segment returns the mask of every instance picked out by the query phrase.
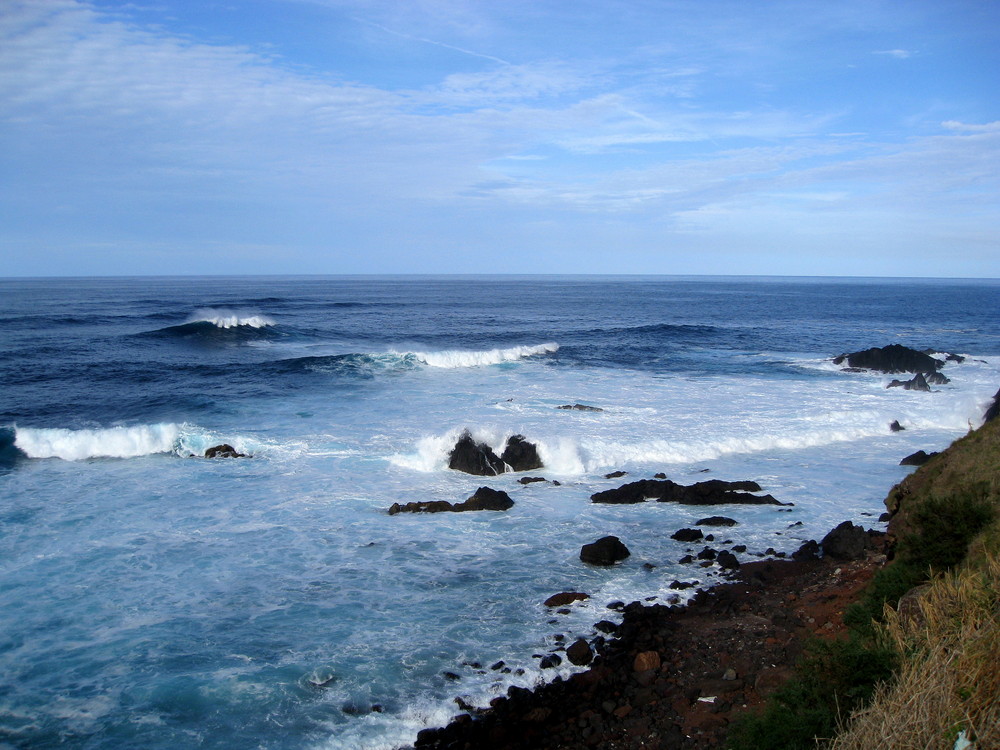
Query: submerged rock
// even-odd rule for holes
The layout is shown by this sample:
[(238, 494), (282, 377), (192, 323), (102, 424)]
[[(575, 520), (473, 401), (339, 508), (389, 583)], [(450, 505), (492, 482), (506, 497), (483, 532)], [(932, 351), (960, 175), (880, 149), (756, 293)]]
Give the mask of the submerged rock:
[(578, 403), (570, 405), (571, 404), (557, 406), (556, 408), (562, 410), (571, 410), (591, 412), (601, 412), (605, 411), (601, 408), (590, 406)]
[(924, 353), (899, 344), (892, 344), (881, 348), (877, 347), (858, 352), (841, 355), (833, 359), (833, 363), (839, 365), (845, 362), (850, 368), (874, 370), (889, 374), (898, 373), (921, 373), (934, 372), (943, 366), (943, 362)]
[(580, 558), (583, 562), (596, 565), (611, 565), (630, 556), (630, 552), (617, 536), (606, 536), (592, 543), (583, 545), (580, 554)]

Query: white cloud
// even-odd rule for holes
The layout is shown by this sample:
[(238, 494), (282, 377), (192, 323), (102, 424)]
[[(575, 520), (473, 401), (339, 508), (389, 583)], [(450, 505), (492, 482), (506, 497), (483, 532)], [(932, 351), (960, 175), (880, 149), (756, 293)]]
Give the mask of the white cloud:
[(914, 55), (915, 53), (911, 51), (897, 48), (897, 49), (884, 50), (874, 51), (873, 54), (889, 56), (898, 59), (906, 59)]

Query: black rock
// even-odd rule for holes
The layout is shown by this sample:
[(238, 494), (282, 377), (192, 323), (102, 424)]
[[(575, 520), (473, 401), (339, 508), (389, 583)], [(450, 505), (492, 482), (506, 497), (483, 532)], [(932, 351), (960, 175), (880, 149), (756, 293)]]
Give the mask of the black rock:
[(648, 499), (654, 499), (660, 502), (675, 502), (692, 505), (739, 504), (783, 504), (770, 495), (757, 496), (750, 493), (762, 490), (756, 482), (750, 481), (728, 482), (720, 480), (708, 480), (688, 486), (681, 485), (669, 480), (646, 480), (628, 483), (617, 488), (596, 493), (591, 496), (592, 503), (631, 504), (643, 502)]
[(938, 452), (934, 452), (928, 453), (922, 450), (916, 452), (907, 456), (900, 461), (899, 465), (904, 466), (921, 466), (929, 461), (934, 456), (938, 455)]
[(713, 549), (709, 547), (705, 547), (696, 555), (697, 559), (706, 560), (715, 560), (718, 553)]
[(854, 525), (849, 521), (845, 521), (827, 534), (820, 543), (823, 550), (824, 555), (841, 560), (857, 560), (863, 558), (866, 550), (871, 546), (870, 537), (863, 527)]
[(604, 478), (609, 479), (619, 478), (623, 476), (626, 476), (628, 472), (621, 470), (617, 470), (604, 475)]
[(545, 482), (549, 481), (542, 477), (523, 477), (517, 480), (521, 485), (527, 485), (533, 483)]
[(478, 476), (494, 476), (502, 473), (506, 470), (505, 462), (500, 459), (486, 443), (476, 443), (469, 432), (465, 430), (449, 455), (449, 468)]
[(803, 560), (814, 560), (819, 558), (820, 546), (815, 540), (809, 540), (800, 546), (798, 550), (792, 554), (793, 559), (802, 561)]
[(465, 501), (454, 506), (454, 511), (471, 511), (482, 510), (505, 511), (513, 507), (514, 502), (506, 492), (483, 486), (477, 489), (475, 493)]
[(593, 652), (588, 642), (584, 638), (579, 638), (566, 649), (566, 658), (573, 664), (577, 666), (584, 666), (590, 663), (593, 659)]
[(539, 669), (545, 669), (557, 667), (562, 663), (561, 657), (556, 654), (551, 654), (542, 658), (539, 664)]
[(583, 545), (580, 554), (581, 561), (596, 565), (611, 565), (630, 556), (630, 552), (617, 536), (606, 536), (592, 543)]
[(851, 368), (874, 370), (889, 374), (906, 372), (915, 373), (937, 371), (944, 363), (924, 353), (899, 344), (892, 344), (881, 348), (873, 348), (859, 352), (841, 355), (833, 359), (833, 363), (839, 365), (845, 362)]
[(894, 420), (889, 426), (891, 432), (896, 432), (903, 431), (906, 429), (897, 421), (899, 420)]
[(422, 513), (455, 512), (488, 510), (495, 511), (506, 511), (515, 504), (506, 492), (495, 490), (488, 487), (480, 487), (474, 494), (462, 503), (453, 504), (447, 501), (420, 501), (403, 504), (395, 503), (389, 508), (388, 515), (394, 515), (401, 513)]
[(993, 398), (993, 401), (984, 414), (984, 422), (988, 422), (1000, 416), (1000, 389)]
[(901, 381), (897, 379), (892, 380), (885, 388), (901, 387), (906, 390), (911, 390), (929, 392), (930, 388), (924, 374), (918, 372), (911, 380), (905, 381)]
[(926, 374), (926, 383), (933, 385), (944, 385), (950, 383), (950, 379), (944, 375), (938, 372), (934, 372)]
[(203, 455), (207, 458), (234, 458), (247, 457), (247, 454), (240, 453), (232, 446), (228, 444), (222, 444), (208, 448)]
[(720, 516), (713, 516), (711, 517), (704, 518), (696, 522), (696, 525), (701, 526), (723, 526), (728, 527), (737, 525), (737, 522), (731, 518)]
[(543, 464), (538, 454), (536, 445), (527, 441), (522, 435), (514, 435), (509, 438), (500, 459), (505, 464), (512, 470), (516, 472), (527, 471), (542, 468)]
[(728, 551), (724, 550), (719, 552), (716, 560), (720, 567), (726, 570), (739, 570), (740, 564), (735, 555)]
[(699, 529), (683, 528), (671, 535), (671, 538), (683, 542), (693, 542), (701, 540), (704, 536), (702, 531)]

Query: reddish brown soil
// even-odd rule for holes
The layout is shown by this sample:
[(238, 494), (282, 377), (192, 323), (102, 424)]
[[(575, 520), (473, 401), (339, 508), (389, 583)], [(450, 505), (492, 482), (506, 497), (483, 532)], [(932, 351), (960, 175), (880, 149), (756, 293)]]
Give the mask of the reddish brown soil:
[(459, 715), (447, 728), (422, 731), (415, 745), (419, 750), (470, 749), (478, 750), (567, 748), (630, 749), (714, 748), (723, 746), (728, 725), (737, 714), (758, 706), (787, 678), (809, 637), (833, 638), (843, 634), (842, 613), (886, 559), (880, 550), (859, 561), (766, 561), (744, 565), (734, 581), (701, 594), (685, 608), (630, 604), (616, 638), (605, 644), (590, 670), (532, 691), (513, 689), (484, 713)]

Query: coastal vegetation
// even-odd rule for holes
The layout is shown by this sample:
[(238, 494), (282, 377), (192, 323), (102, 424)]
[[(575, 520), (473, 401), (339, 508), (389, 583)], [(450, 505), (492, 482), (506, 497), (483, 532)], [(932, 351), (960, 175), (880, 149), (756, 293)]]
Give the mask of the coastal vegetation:
[(764, 711), (742, 717), (731, 728), (728, 745), (734, 750), (825, 747), (831, 750), (849, 750), (876, 745), (882, 748), (931, 748), (1000, 747), (1000, 673), (995, 669), (1000, 657), (1000, 419), (994, 419), (966, 435), (894, 488), (885, 502), (892, 516), (888, 530), (893, 544), (893, 559), (872, 580), (861, 599), (844, 613), (849, 636), (835, 641), (815, 641), (807, 650), (792, 679), (772, 696)]

